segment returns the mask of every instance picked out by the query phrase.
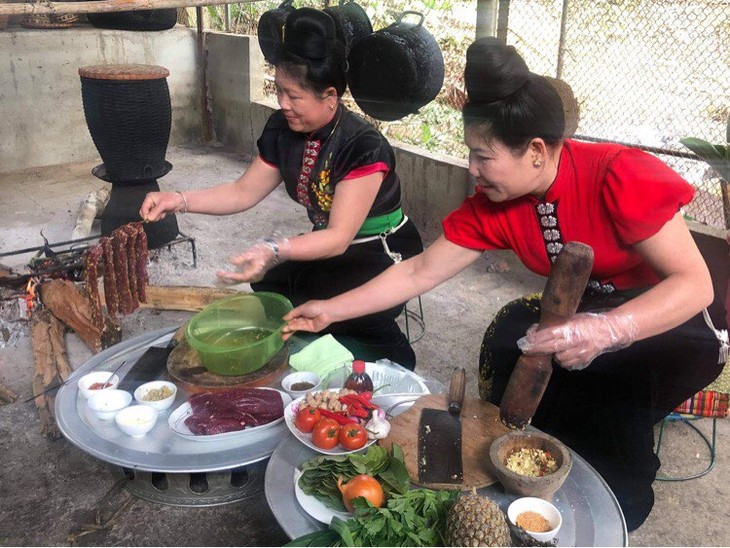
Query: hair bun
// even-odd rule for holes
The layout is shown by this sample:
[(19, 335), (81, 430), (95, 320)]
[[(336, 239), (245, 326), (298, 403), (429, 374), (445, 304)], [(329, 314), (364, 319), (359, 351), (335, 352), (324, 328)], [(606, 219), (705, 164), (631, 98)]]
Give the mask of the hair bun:
[(531, 74), (525, 62), (513, 46), (507, 46), (502, 40), (492, 37), (480, 38), (470, 45), (466, 53), (465, 84), (469, 100), (478, 103), (489, 103), (503, 99), (509, 96), (525, 84)]
[(300, 8), (291, 13), (286, 19), (284, 27), (283, 40), (284, 50), (304, 58), (312, 60), (318, 60), (326, 58), (333, 51), (336, 41), (336, 27), (333, 18), (323, 11), (311, 8)]

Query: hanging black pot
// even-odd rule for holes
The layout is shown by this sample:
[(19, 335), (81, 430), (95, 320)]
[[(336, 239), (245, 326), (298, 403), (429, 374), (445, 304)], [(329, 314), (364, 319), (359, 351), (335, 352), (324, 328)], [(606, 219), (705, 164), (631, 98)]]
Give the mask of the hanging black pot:
[[(352, 95), (359, 107), (367, 114), (379, 120), (388, 121), (396, 120), (414, 113), (434, 99), (441, 89), (444, 78), (444, 62), (442, 53), (435, 39), (423, 26), (424, 17), (420, 12), (404, 11), (394, 23), (363, 38), (355, 44), (348, 58), (350, 69), (348, 76), (348, 83)], [(417, 15), (421, 20), (416, 24), (404, 23), (403, 18), (409, 14)]]
[(103, 13), (91, 13), (87, 14), (88, 21), (93, 26), (99, 28), (120, 30), (143, 31), (153, 31), (166, 30), (174, 27), (177, 21), (177, 8), (163, 9), (143, 10), (123, 12)]
[(336, 25), (338, 38), (344, 42), (346, 55), (349, 55), (352, 48), (360, 39), (370, 35), (373, 31), (371, 22), (367, 14), (363, 8), (353, 0), (340, 0), (339, 5), (326, 8), (323, 11), (329, 14), (334, 20)]
[(295, 10), (291, 5), (294, 0), (284, 0), (278, 7), (263, 13), (259, 19), (257, 30), (259, 44), (265, 58), (270, 64), (275, 64), (278, 59), (282, 46), (282, 32), (287, 16)]

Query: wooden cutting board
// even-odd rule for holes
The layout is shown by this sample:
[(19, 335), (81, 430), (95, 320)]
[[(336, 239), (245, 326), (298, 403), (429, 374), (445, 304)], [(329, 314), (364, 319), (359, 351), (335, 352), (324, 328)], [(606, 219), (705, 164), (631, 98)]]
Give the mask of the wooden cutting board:
[(388, 450), (392, 443), (397, 443), (404, 451), (405, 462), (412, 482), (420, 486), (435, 489), (468, 489), (485, 487), (497, 482), (497, 478), (489, 470), (489, 447), (496, 438), (509, 431), (499, 420), (499, 408), (488, 402), (475, 398), (465, 398), (462, 409), (462, 450), (463, 484), (428, 484), (419, 482), (418, 473), (418, 434), (421, 409), (428, 408), (447, 410), (447, 394), (430, 394), (421, 397), (406, 411), (390, 420), (391, 428), (389, 436), (378, 443)]

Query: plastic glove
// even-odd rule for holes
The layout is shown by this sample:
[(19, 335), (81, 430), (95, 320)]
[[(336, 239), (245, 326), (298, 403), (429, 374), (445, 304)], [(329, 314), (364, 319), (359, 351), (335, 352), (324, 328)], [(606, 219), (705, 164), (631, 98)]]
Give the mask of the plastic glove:
[(261, 280), (269, 269), (282, 262), (289, 256), (290, 244), (287, 238), (281, 239), (267, 239), (257, 243), (230, 261), (239, 268), (235, 271), (218, 271), (217, 276), (221, 282), (229, 284), (248, 282), (257, 282)]
[(296, 331), (318, 332), (332, 323), (332, 319), (329, 313), (324, 309), (327, 301), (317, 300), (311, 300), (295, 308), (282, 318), (288, 323), (284, 326), (282, 335), (285, 341)]
[(633, 343), (636, 337), (637, 327), (631, 315), (621, 314), (579, 313), (565, 323), (555, 327), (538, 330), (535, 324), (528, 330), (526, 336), (517, 341), (518, 346), (525, 354), (554, 354), (557, 362), (567, 369), (576, 370), (585, 368), (600, 354), (624, 348)]

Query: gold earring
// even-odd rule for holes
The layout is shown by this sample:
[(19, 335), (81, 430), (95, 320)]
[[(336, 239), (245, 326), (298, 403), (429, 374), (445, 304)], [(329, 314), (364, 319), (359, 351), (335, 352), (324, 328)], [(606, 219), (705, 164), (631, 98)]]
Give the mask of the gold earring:
[(330, 111), (334, 111), (334, 106), (332, 105), (330, 105), (329, 108)]
[(533, 166), (537, 168), (541, 166), (542, 164), (542, 160), (540, 159), (535, 159), (533, 162)]

